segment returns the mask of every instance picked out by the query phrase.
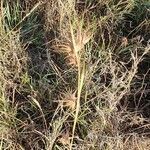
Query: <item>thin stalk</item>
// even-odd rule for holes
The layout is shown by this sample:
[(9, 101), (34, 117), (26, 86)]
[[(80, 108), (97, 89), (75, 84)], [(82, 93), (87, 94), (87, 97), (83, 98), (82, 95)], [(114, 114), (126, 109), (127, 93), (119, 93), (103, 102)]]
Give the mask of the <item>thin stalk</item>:
[(78, 88), (77, 97), (76, 108), (75, 112), (74, 125), (73, 123), (72, 135), (70, 147), (70, 150), (72, 149), (73, 141), (76, 127), (78, 116), (80, 109), (80, 102), (81, 94), (83, 86), (84, 81), (85, 69), (85, 63), (84, 63), (82, 68), (81, 63), (81, 57), (79, 53), (78, 52), (77, 47), (75, 41), (75, 39), (72, 26), (70, 22), (70, 29), (71, 35), (73, 46), (74, 53), (76, 57), (77, 63), (78, 72), (78, 76), (77, 79), (78, 77), (77, 90)]

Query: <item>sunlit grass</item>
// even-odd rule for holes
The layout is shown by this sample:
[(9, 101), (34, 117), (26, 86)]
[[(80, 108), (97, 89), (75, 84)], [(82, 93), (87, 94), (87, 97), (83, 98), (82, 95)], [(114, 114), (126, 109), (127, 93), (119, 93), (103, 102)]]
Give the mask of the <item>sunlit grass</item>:
[[(6, 0), (6, 1), (1, 0), (0, 19), (0, 149), (16, 150), (41, 149), (45, 150), (76, 149), (124, 150), (129, 149), (148, 150), (150, 140), (147, 135), (149, 131), (149, 115), (147, 118), (149, 104), (147, 91), (150, 83), (146, 81), (149, 75), (149, 67), (143, 63), (149, 62), (150, 47), (148, 37), (150, 24), (149, 11), (149, 4), (147, 0), (140, 1), (136, 0), (109, 0), (91, 1), (87, 0), (83, 1), (64, 0), (50, 1), (35, 1), (31, 4), (30, 0), (24, 1), (17, 0), (13, 1)], [(139, 93), (139, 98), (135, 95)]]

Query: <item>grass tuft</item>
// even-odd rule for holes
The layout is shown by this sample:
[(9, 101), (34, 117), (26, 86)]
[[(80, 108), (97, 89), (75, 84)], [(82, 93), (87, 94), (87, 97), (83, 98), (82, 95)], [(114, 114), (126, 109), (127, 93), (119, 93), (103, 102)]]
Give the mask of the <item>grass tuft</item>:
[(102, 150), (125, 150), (129, 149), (134, 150), (150, 150), (150, 137), (149, 139), (150, 125), (149, 96), (150, 84), (149, 80), (150, 74), (150, 45), (149, 41), (150, 29), (150, 14), (149, 16), (150, 6), (148, 0), (89, 0), (58, 0), (40, 1), (42, 0), (26, 1), (16, 0), (12, 1), (8, 0), (1, 0), (0, 19), (0, 149), (5, 150), (64, 150), (89, 149), (93, 150), (97, 149)]

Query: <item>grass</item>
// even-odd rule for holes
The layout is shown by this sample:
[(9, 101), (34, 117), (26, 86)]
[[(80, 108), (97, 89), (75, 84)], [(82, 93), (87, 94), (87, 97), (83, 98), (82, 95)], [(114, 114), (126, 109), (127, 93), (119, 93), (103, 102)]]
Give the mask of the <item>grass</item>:
[(123, 150), (129, 149), (134, 150), (150, 150), (150, 140), (149, 136), (150, 128), (150, 108), (149, 96), (150, 84), (149, 80), (150, 74), (150, 47), (149, 42), (150, 30), (150, 18), (149, 14), (150, 8), (149, 0), (104, 0), (80, 0), (76, 1), (70, 0), (43, 1), (37, 0), (31, 2), (30, 0), (25, 1), (17, 0), (12, 1), (8, 0), (1, 0), (0, 19), (0, 149), (3, 150), (51, 150), (78, 149)]

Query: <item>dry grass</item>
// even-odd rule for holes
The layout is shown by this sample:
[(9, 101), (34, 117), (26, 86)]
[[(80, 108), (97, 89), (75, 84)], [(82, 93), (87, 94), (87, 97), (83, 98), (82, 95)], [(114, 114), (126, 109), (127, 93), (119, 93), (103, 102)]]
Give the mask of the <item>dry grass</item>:
[(15, 0), (12, 2), (8, 0), (6, 1), (1, 1), (0, 18), (0, 149), (9, 150), (27, 150), (31, 149), (40, 150), (52, 150), (75, 149), (124, 150), (128, 149), (135, 150), (150, 150), (150, 140), (149, 135), (150, 127), (149, 96), (150, 84), (149, 80), (150, 74), (149, 67), (150, 65), (149, 60), (150, 53), (149, 36), (150, 18), (149, 14), (150, 6), (147, 0), (118, 0), (114, 1), (110, 0), (103, 1), (99, 0), (80, 0), (76, 1), (70, 0), (66, 0), (32, 1), (32, 5), (30, 0), (25, 1)]

